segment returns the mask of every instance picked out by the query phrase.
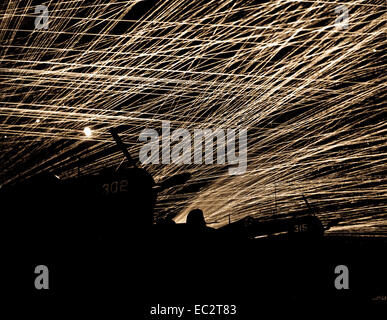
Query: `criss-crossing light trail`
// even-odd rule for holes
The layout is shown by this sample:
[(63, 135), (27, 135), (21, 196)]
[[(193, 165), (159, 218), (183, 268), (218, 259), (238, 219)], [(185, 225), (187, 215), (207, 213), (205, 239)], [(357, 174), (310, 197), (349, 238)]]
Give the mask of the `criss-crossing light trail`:
[[(123, 135), (132, 155), (136, 157), (142, 144), (136, 140), (144, 127), (161, 129), (161, 120), (169, 120), (174, 128), (248, 128), (248, 167), (245, 175), (229, 176), (226, 165), (163, 165), (146, 167), (157, 178), (188, 170), (193, 174), (185, 190), (171, 190), (161, 195), (157, 210), (161, 216), (168, 212), (177, 213), (176, 220), (183, 221), (187, 211), (197, 207), (202, 208), (208, 221), (221, 225), (248, 215), (261, 216), (272, 215), (276, 208), (281, 213), (294, 211), (303, 207), (301, 195), (305, 194), (311, 203), (316, 206), (322, 219), (342, 217), (343, 223), (331, 231), (370, 234), (387, 234), (386, 150), (385, 91), (386, 1), (221, 1), (209, 0), (139, 1), (77, 0), (39, 3), (49, 7), (49, 29), (34, 30), (36, 1), (11, 0), (1, 4), (0, 17), (0, 151), (0, 184), (4, 186), (15, 184), (42, 171), (52, 171), (64, 178), (77, 175), (77, 160), (99, 153), (114, 144), (107, 129), (120, 125), (128, 125)], [(81, 168), (83, 174), (95, 172), (106, 166), (118, 166), (124, 157), (118, 152), (102, 155), (95, 161)], [(341, 29), (334, 26), (339, 14), (334, 11), (341, 4), (348, 8), (348, 28)], [(82, 131), (87, 126), (93, 129), (91, 138), (86, 139)]]

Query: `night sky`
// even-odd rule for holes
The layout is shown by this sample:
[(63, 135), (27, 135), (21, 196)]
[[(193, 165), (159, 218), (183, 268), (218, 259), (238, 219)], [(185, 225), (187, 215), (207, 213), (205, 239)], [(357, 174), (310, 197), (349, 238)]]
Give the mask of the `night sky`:
[[(192, 132), (196, 129), (247, 129), (247, 173), (233, 176), (228, 174), (229, 164), (151, 164), (143, 166), (158, 180), (176, 173), (189, 171), (192, 177), (185, 185), (161, 193), (156, 208), (156, 217), (174, 216), (177, 222), (184, 221), (187, 213), (194, 208), (201, 208), (208, 222), (217, 227), (247, 216), (266, 217), (276, 213), (293, 213), (305, 209), (304, 194), (323, 222), (338, 218), (343, 221), (327, 233), (387, 236), (386, 141), (385, 101), (386, 93), (386, 1), (208, 1), (186, 0), (162, 1), (31, 1), (9, 0), (0, 4), (0, 184), (2, 189), (12, 188), (39, 174), (52, 173), (64, 180), (79, 175), (94, 174), (107, 167), (116, 168), (125, 160), (108, 131), (112, 127), (121, 127), (121, 135), (132, 157), (137, 160), (144, 142), (139, 141), (140, 133), (146, 128), (156, 130), (161, 137), (162, 121), (170, 121), (172, 131), (181, 128)], [(36, 29), (35, 22), (39, 14), (33, 12), (39, 3), (48, 7), (48, 29)], [(85, 136), (85, 127), (90, 128), (90, 136)]]

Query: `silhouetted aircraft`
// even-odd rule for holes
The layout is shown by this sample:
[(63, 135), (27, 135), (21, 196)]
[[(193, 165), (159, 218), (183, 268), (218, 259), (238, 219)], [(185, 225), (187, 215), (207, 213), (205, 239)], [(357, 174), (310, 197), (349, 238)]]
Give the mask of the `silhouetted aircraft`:
[[(4, 247), (8, 248), (23, 269), (26, 265), (28, 275), (39, 264), (47, 265), (52, 271), (54, 292), (72, 296), (77, 289), (82, 294), (87, 293), (105, 297), (123, 290), (139, 294), (138, 301), (149, 301), (150, 297), (164, 297), (167, 292), (180, 296), (197, 295), (211, 297), (221, 295), (227, 300), (232, 293), (239, 295), (245, 291), (245, 276), (252, 288), (261, 288), (265, 292), (282, 284), (285, 276), (278, 278), (279, 273), (296, 275), (298, 268), (280, 268), (282, 259), (290, 261), (301, 253), (305, 257), (297, 262), (318, 261), (309, 257), (317, 247), (315, 242), (308, 240), (321, 238), (328, 225), (324, 227), (305, 199), (309, 209), (307, 213), (291, 216), (279, 214), (263, 219), (248, 217), (217, 229), (210, 228), (205, 221), (203, 212), (199, 209), (192, 210), (187, 217), (186, 223), (179, 224), (168, 218), (152, 221), (158, 192), (185, 183), (190, 177), (189, 173), (175, 175), (158, 182), (144, 169), (137, 167), (115, 130), (111, 130), (113, 137), (127, 159), (129, 167), (121, 167), (117, 170), (105, 169), (94, 175), (86, 175), (62, 180), (51, 174), (40, 175), (10, 189), (1, 191), (0, 197), (2, 204), (1, 224)], [(294, 239), (302, 239), (302, 245), (293, 246), (292, 240), (266, 243), (254, 239), (261, 236), (278, 236)], [(25, 281), (32, 286), (33, 282)], [(273, 285), (275, 278), (279, 280)]]
[(304, 195), (302, 195), (303, 199), (309, 209), (303, 211), (291, 214), (275, 214), (269, 217), (257, 218), (251, 217), (249, 216), (237, 221), (224, 226), (219, 229), (222, 233), (230, 235), (233, 234), (241, 238), (247, 238), (251, 239), (258, 238), (275, 237), (275, 236), (293, 239), (309, 240), (314, 239), (319, 239), (323, 237), (325, 231), (338, 224), (342, 219), (334, 219), (332, 220), (324, 226), (320, 220), (315, 214), (315, 210), (312, 208)]
[(126, 236), (135, 237), (152, 227), (154, 208), (158, 192), (186, 182), (190, 177), (189, 173), (176, 174), (156, 183), (153, 178), (145, 169), (137, 167), (116, 131), (112, 128), (111, 132), (117, 144), (123, 152), (127, 159), (128, 166), (117, 169), (107, 168), (97, 174), (87, 175), (66, 179), (60, 179), (53, 174), (44, 173), (31, 178), (21, 184), (1, 190), (0, 197), (3, 207), (3, 226), (7, 227), (10, 238), (16, 242), (26, 238), (32, 242), (61, 243), (65, 245), (71, 242), (78, 243), (92, 242), (98, 239), (105, 241), (123, 240)]
[(170, 219), (164, 219), (155, 224), (153, 222), (154, 209), (158, 193), (174, 186), (184, 184), (190, 177), (189, 173), (177, 174), (156, 183), (152, 176), (143, 168), (138, 168), (115, 129), (111, 129), (111, 134), (126, 158), (129, 168), (105, 169), (94, 175), (88, 175), (62, 180), (51, 174), (40, 175), (1, 193), (2, 202), (7, 204), (11, 209), (7, 211), (8, 227), (14, 237), (30, 237), (31, 241), (51, 240), (65, 243), (72, 242), (92, 242), (98, 239), (105, 241), (123, 240), (140, 236), (170, 239), (196, 237), (194, 238), (213, 239), (217, 236), (221, 239), (252, 239), (263, 236), (285, 235), (294, 238), (298, 237), (321, 238), (325, 230), (340, 221), (332, 221), (325, 227), (314, 213), (305, 197), (303, 197), (309, 209), (307, 213), (292, 216), (278, 214), (262, 219), (248, 217), (222, 227), (216, 230), (208, 227), (200, 210), (193, 211), (187, 218), (187, 223), (177, 224)]

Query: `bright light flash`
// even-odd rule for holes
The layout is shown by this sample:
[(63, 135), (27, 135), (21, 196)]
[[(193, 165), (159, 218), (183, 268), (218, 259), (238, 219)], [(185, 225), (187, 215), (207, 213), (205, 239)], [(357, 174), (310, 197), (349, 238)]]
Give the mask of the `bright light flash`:
[(83, 131), (85, 132), (83, 133), (87, 136), (85, 137), (90, 137), (92, 135), (92, 131), (91, 131), (90, 127), (85, 127)]

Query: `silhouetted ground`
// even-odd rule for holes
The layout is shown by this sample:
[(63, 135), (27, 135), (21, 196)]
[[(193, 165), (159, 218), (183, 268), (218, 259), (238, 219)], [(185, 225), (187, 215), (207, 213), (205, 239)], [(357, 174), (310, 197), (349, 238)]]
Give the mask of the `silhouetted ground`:
[[(281, 314), (294, 310), (342, 308), (355, 309), (364, 305), (386, 305), (387, 287), (386, 274), (387, 264), (384, 258), (387, 240), (380, 238), (357, 238), (327, 237), (320, 242), (290, 241), (283, 238), (235, 243), (231, 241), (211, 238), (203, 239), (186, 233), (178, 239), (157, 237), (136, 238), (126, 244), (109, 242), (73, 247), (70, 240), (67, 248), (52, 248), (51, 252), (35, 250), (28, 252), (14, 252), (7, 271), (11, 295), (20, 301), (26, 301), (42, 306), (42, 310), (58, 312), (62, 308), (92, 315), (109, 311), (128, 315), (128, 319), (176, 319), (176, 317), (150, 316), (150, 308), (155, 305), (182, 306), (192, 309), (195, 304), (236, 304), (239, 311), (236, 316), (211, 317), (211, 319), (257, 319), (263, 310)], [(39, 264), (46, 264), (50, 271), (50, 290), (40, 292), (34, 288), (34, 267)], [(349, 270), (349, 290), (337, 290), (334, 285), (335, 274), (334, 270), (337, 265), (346, 265)], [(185, 318), (202, 319), (191, 314), (185, 314)]]

